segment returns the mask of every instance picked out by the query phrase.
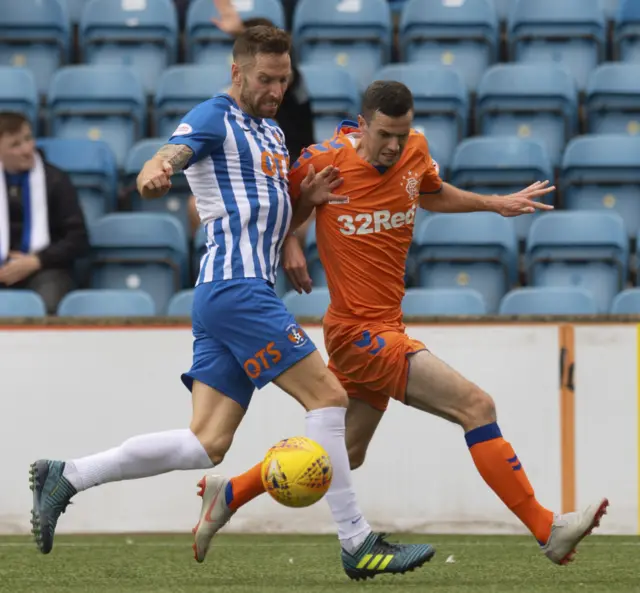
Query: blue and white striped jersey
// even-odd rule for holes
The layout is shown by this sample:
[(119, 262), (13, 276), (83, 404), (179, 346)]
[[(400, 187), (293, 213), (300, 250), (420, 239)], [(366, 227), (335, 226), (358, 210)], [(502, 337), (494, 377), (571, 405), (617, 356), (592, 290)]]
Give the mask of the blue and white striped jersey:
[(207, 251), (202, 260), (197, 284), (213, 281), (248, 278), (260, 278), (274, 283), (282, 245), (291, 220), (291, 207), (288, 189), (289, 156), (281, 129), (271, 120), (255, 118), (243, 112), (232, 98), (224, 93), (195, 106), (182, 120), (168, 143), (188, 145), (195, 153), (184, 171), (192, 192), (195, 196), (198, 211), (207, 235)]

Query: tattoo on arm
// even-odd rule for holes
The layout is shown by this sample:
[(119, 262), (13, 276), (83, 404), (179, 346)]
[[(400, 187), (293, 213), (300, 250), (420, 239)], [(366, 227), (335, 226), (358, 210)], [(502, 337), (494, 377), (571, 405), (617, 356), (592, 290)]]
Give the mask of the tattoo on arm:
[(163, 161), (167, 161), (172, 165), (174, 173), (182, 170), (193, 155), (193, 152), (191, 148), (185, 145), (166, 144), (158, 150), (155, 156), (163, 159)]

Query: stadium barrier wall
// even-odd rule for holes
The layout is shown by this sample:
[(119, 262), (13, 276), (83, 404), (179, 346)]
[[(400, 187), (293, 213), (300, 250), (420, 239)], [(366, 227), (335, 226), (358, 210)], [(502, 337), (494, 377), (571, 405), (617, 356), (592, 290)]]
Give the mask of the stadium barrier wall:
[[(435, 353), (489, 392), (497, 402), (500, 427), (519, 455), (542, 503), (558, 511), (582, 506), (606, 494), (612, 504), (600, 533), (631, 534), (639, 533), (639, 326), (635, 323), (484, 323), (408, 325), (408, 330)], [(112, 447), (137, 434), (188, 426), (191, 400), (179, 377), (190, 365), (192, 339), (189, 326), (156, 324), (152, 326), (85, 327), (69, 326), (13, 326), (0, 328), (0, 443), (2, 454), (0, 501), (0, 533), (28, 533), (31, 496), (28, 486), (28, 465), (38, 457), (73, 458)], [(393, 402), (373, 441), (365, 465), (353, 474), (362, 509), (374, 527), (390, 531), (492, 533), (518, 533), (524, 530), (477, 475), (459, 428)], [(195, 523), (200, 508), (195, 486), (203, 471), (172, 473), (145, 480), (106, 485), (80, 494), (60, 521), (59, 532), (187, 532)], [(304, 411), (273, 385), (255, 393), (253, 404), (220, 471), (229, 476), (252, 466), (278, 439), (304, 433)], [(324, 502), (303, 510), (286, 509), (264, 495), (237, 514), (226, 529), (237, 532), (288, 532), (333, 533), (332, 519)], [(320, 327), (303, 324), (326, 358)]]

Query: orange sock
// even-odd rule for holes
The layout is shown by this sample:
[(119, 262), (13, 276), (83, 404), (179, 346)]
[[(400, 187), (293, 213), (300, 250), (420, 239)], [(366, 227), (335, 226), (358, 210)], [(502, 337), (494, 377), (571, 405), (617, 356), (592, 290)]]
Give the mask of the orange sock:
[(225, 495), (227, 504), (230, 509), (234, 511), (255, 498), (265, 491), (261, 477), (261, 471), (262, 463), (258, 463), (245, 473), (231, 479), (226, 489)]
[(510, 444), (504, 440), (497, 424), (493, 423), (472, 430), (466, 433), (465, 438), (476, 467), (485, 481), (503, 502), (527, 527), (541, 544), (545, 544), (549, 537), (553, 520), (553, 513), (542, 506), (535, 498), (534, 491), (518, 458)]

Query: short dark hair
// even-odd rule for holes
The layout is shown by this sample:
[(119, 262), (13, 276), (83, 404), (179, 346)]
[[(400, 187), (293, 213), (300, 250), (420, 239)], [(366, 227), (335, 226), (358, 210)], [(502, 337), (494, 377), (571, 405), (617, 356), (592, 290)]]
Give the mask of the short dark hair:
[(28, 119), (24, 114), (18, 112), (0, 111), (0, 137), (6, 134), (13, 134), (19, 132), (25, 124), (31, 125)]
[(269, 54), (283, 54), (290, 53), (291, 47), (291, 39), (289, 34), (285, 31), (276, 27), (267, 25), (248, 26), (236, 39), (233, 48), (233, 57), (236, 61), (241, 57), (254, 57), (258, 54), (264, 53)]
[(407, 86), (400, 82), (394, 81), (376, 81), (369, 85), (364, 94), (362, 102), (362, 113), (365, 119), (369, 121), (372, 115), (377, 111), (389, 117), (400, 117), (412, 110), (414, 105), (412, 93)]
[(268, 19), (263, 17), (255, 17), (244, 20), (243, 23), (245, 29), (252, 27), (258, 26), (262, 26), (275, 27), (274, 23)]

